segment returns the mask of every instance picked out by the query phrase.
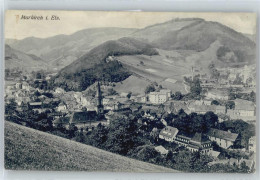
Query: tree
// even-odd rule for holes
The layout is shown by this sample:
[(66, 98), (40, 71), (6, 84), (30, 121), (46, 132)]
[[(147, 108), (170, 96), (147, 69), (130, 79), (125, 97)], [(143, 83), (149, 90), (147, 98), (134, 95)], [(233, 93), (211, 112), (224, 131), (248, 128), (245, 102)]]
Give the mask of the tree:
[(188, 130), (186, 132), (189, 134), (193, 134), (197, 132), (201, 133), (202, 132), (206, 132), (207, 128), (206, 124), (204, 120), (204, 116), (200, 114), (195, 113), (191, 113), (189, 116), (191, 118), (189, 118), (190, 120), (188, 124)]
[(220, 103), (216, 100), (212, 100), (211, 105), (220, 105)]
[(9, 103), (6, 104), (5, 109), (5, 113), (9, 115), (12, 115), (16, 109), (17, 107), (17, 103), (16, 103), (14, 98), (13, 98), (11, 99), (10, 99)]
[(256, 94), (253, 90), (250, 94), (250, 97), (251, 101), (255, 102), (256, 100)]
[(71, 138), (75, 137), (76, 134), (75, 134), (78, 129), (74, 124), (70, 124), (69, 127), (69, 138)]
[(85, 140), (86, 138), (83, 131), (83, 128), (81, 128), (79, 134), (78, 132), (75, 138), (76, 141), (83, 143), (85, 143)]
[(132, 91), (128, 92), (127, 97), (129, 100), (131, 98), (132, 92), (130, 92)]
[(214, 63), (210, 63), (208, 67), (210, 71), (211, 77), (211, 78), (216, 79), (218, 79), (220, 75), (220, 74), (216, 68), (215, 69), (215, 64)]
[(246, 164), (245, 161), (243, 161), (240, 166), (240, 172), (243, 173), (247, 173), (251, 170), (250, 169)]
[(132, 156), (143, 161), (152, 162), (154, 162), (154, 159), (158, 156), (160, 156), (160, 153), (156, 151), (154, 147), (150, 145), (143, 145), (145, 146), (140, 146), (136, 148), (132, 154)]
[(172, 160), (173, 156), (173, 152), (170, 150), (169, 150), (166, 156), (166, 160)]
[(42, 79), (42, 74), (39, 72), (37, 72), (36, 75), (36, 79)]
[(179, 109), (179, 111), (176, 118), (173, 123), (174, 127), (176, 127), (179, 131), (188, 132), (189, 130), (190, 123), (190, 119), (189, 115), (186, 114), (182, 108), (180, 111)]
[(129, 118), (123, 117), (118, 117), (111, 121), (109, 128), (108, 137), (107, 141), (106, 146), (110, 151), (125, 155), (133, 148), (138, 146), (140, 142), (138, 142), (138, 133), (137, 135), (138, 130), (137, 126), (135, 122), (135, 119), (128, 117)]
[(174, 101), (175, 100), (181, 100), (183, 97), (182, 93), (179, 91), (178, 91), (174, 93), (176, 94), (173, 96)]
[(145, 90), (145, 94), (149, 94), (150, 92), (154, 92), (155, 90), (155, 88), (153, 84), (151, 84), (147, 86)]
[(105, 146), (105, 142), (107, 141), (108, 137), (108, 129), (100, 123), (99, 123), (97, 127), (93, 130), (88, 138), (88, 140), (89, 144), (90, 144), (97, 147), (104, 148)]
[(200, 98), (200, 95), (202, 91), (202, 89), (200, 85), (200, 80), (197, 78), (195, 78), (190, 84), (190, 88), (191, 94), (195, 99)]
[(227, 101), (225, 105), (227, 109), (234, 109), (235, 108), (235, 104), (234, 101)]
[(216, 126), (218, 122), (218, 116), (212, 112), (210, 110), (208, 113), (207, 111), (204, 115), (205, 123), (206, 128), (208, 129)]
[(38, 90), (34, 92), (34, 96), (38, 97), (42, 95), (41, 94)]
[(112, 95), (116, 95), (117, 93), (113, 88), (109, 88), (108, 90), (108, 94), (109, 96)]
[(239, 84), (237, 85), (242, 84), (243, 84), (243, 80), (242, 79), (239, 75), (240, 74), (236, 74), (236, 77), (234, 81), (233, 80), (233, 84)]

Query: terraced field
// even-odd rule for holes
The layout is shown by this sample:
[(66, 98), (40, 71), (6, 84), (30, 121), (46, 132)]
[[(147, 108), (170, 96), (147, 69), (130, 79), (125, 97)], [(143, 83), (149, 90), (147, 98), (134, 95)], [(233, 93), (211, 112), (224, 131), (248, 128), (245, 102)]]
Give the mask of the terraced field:
[(155, 165), (131, 159), (86, 145), (56, 136), (5, 121), (5, 169), (22, 170), (58, 170), (89, 171), (134, 172), (177, 172), (176, 170), (170, 169)]

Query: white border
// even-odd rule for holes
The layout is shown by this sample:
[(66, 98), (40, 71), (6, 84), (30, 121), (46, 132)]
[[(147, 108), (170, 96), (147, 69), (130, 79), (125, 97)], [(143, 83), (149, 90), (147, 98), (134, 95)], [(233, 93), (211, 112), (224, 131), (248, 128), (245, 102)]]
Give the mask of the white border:
[(83, 179), (130, 180), (151, 180), (174, 179), (186, 179), (190, 178), (193, 180), (209, 179), (234, 180), (238, 179), (241, 180), (260, 180), (259, 171), (259, 144), (258, 142), (257, 159), (257, 169), (255, 174), (195, 174), (173, 173), (106, 173), (73, 172), (57, 172), (35, 171), (8, 171), (4, 170), (4, 123), (4, 76), (4, 54), (3, 50), (4, 46), (4, 34), (3, 30), (4, 10), (10, 9), (59, 10), (87, 10), (132, 11), (150, 11), (195, 12), (253, 12), (257, 13), (258, 20), (257, 29), (258, 34), (257, 39), (257, 69), (258, 67), (257, 76), (257, 109), (258, 107), (257, 116), (257, 138), (259, 143), (259, 84), (260, 80), (259, 75), (259, 44), (260, 40), (259, 33), (259, 22), (260, 0), (84, 0), (7, 0), (0, 0), (0, 52), (0, 86), (1, 84), (0, 93), (0, 116), (1, 114), (0, 124), (0, 179), (35, 179), (39, 180), (44, 179), (62, 179), (66, 180)]

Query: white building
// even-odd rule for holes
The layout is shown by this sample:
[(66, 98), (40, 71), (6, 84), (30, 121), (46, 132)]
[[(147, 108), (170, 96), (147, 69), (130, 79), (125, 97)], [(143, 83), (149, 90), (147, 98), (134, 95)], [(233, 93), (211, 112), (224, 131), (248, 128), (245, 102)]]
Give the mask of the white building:
[(169, 142), (173, 142), (178, 132), (178, 129), (170, 126), (167, 126), (161, 130), (159, 136), (160, 139), (164, 139), (164, 140)]
[(254, 136), (250, 138), (249, 141), (248, 145), (249, 149), (249, 152), (254, 152), (255, 154), (256, 150), (256, 136)]
[(22, 83), (18, 82), (17, 84), (16, 82), (16, 89), (22, 89)]
[(151, 92), (149, 95), (149, 101), (154, 104), (161, 104), (167, 101), (168, 101), (171, 96), (171, 90), (163, 89), (158, 92)]
[(30, 90), (30, 86), (27, 82), (23, 82), (22, 85), (22, 89), (29, 91)]
[(55, 93), (60, 94), (65, 93), (65, 91), (61, 88), (56, 88), (55, 91)]
[(61, 102), (57, 108), (57, 111), (62, 112), (67, 111), (67, 109), (68, 109), (66, 104), (63, 102)]
[(227, 91), (215, 90), (211, 91), (210, 91), (206, 93), (206, 98), (209, 99), (218, 100), (216, 99), (223, 100), (227, 100), (229, 99), (229, 95)]

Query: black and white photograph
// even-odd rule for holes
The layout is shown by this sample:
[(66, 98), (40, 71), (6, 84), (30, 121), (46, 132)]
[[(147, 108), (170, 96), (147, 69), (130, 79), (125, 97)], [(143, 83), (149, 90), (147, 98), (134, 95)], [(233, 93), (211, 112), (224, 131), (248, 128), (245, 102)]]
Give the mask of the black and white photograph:
[(257, 57), (256, 45), (257, 29), (257, 13), (224, 12), (153, 12), (93, 11), (7, 10), (5, 14), (4, 77), (5, 81), (4, 88), (5, 113), (4, 118), (4, 166), (6, 170), (74, 171), (99, 172), (159, 172), (182, 173), (255, 173), (256, 168), (257, 124), (256, 107)]

